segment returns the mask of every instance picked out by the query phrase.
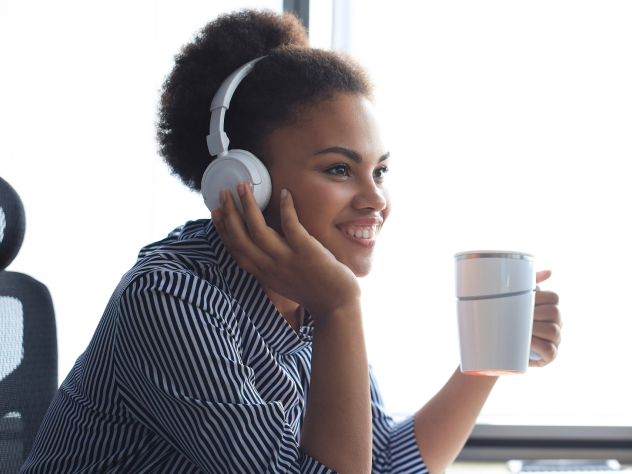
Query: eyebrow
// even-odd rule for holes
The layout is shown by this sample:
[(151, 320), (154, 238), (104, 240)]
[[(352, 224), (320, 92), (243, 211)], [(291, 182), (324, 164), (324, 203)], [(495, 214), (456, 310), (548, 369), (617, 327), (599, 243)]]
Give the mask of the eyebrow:
[[(316, 155), (326, 154), (331, 153), (341, 154), (349, 158), (355, 162), (360, 163), (363, 161), (361, 155), (357, 152), (353, 150), (347, 148), (341, 147), (335, 146), (337, 147), (331, 147), (320, 151), (315, 154)], [(385, 160), (390, 157), (390, 152), (387, 152), (380, 158), (378, 162), (381, 162)]]

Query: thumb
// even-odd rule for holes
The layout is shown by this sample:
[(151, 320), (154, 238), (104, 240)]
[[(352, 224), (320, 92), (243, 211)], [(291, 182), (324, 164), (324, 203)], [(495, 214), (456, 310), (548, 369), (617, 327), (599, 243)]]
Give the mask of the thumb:
[(540, 271), (536, 272), (536, 283), (538, 284), (549, 279), (553, 271), (549, 270), (542, 270), (544, 271)]

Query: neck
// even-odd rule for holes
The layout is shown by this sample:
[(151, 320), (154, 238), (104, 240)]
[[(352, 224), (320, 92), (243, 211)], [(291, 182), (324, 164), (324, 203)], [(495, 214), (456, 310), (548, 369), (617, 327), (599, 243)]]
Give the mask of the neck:
[(303, 308), (297, 303), (260, 284), (260, 285), (264, 292), (282, 316), (290, 325), (294, 331), (298, 331), (303, 321)]

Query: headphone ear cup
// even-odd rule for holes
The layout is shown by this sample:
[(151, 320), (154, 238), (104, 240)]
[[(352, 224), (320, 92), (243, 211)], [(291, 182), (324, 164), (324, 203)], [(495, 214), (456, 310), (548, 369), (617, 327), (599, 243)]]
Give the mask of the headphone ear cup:
[(270, 175), (264, 164), (252, 154), (244, 150), (229, 150), (227, 154), (212, 161), (206, 169), (202, 178), (201, 189), (205, 204), (209, 210), (220, 207), (219, 198), (220, 191), (226, 189), (231, 192), (239, 212), (243, 215), (243, 211), (240, 199), (236, 191), (237, 185), (241, 182), (249, 183), (258, 206), (263, 211), (269, 202), (272, 188)]
[(271, 198), (272, 188), (271, 177), (266, 167), (261, 160), (250, 153), (247, 153), (252, 157), (253, 161), (258, 168), (261, 178), (260, 185), (256, 185), (253, 190), (256, 201), (261, 211), (263, 211), (268, 205)]

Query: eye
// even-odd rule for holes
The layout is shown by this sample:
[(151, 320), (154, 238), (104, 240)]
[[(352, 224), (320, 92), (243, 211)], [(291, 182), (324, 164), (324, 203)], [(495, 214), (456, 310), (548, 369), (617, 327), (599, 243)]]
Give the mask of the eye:
[(345, 177), (349, 176), (349, 172), (350, 170), (348, 165), (344, 164), (338, 164), (326, 170), (326, 172), (337, 176)]
[(386, 176), (385, 175), (389, 170), (389, 168), (385, 166), (384, 166), (380, 168), (378, 168), (375, 172), (375, 174), (377, 178), (382, 179)]

